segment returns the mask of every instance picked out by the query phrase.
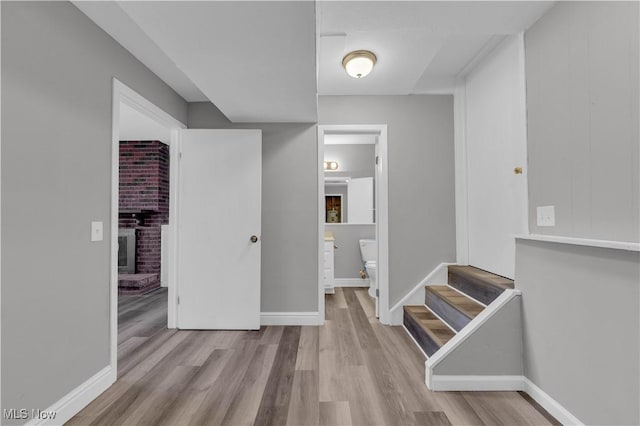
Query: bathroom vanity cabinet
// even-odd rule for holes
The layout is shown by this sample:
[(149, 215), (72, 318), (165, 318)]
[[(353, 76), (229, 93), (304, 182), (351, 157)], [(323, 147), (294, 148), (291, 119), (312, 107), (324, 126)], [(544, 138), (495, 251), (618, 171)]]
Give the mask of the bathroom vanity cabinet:
[(334, 293), (334, 249), (335, 240), (331, 232), (326, 232), (324, 242), (324, 259), (323, 270), (325, 293)]

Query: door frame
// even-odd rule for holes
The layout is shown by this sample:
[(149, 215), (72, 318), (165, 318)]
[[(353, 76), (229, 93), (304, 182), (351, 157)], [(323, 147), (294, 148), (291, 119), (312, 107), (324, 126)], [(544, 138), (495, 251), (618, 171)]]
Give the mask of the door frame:
[(178, 190), (180, 130), (186, 128), (186, 125), (173, 117), (116, 78), (112, 80), (112, 147), (111, 170), (111, 200), (110, 233), (111, 245), (110, 262), (110, 364), (114, 375), (117, 376), (118, 316), (118, 273), (117, 262), (118, 254), (119, 170), (119, 149), (120, 105), (125, 104), (170, 130), (171, 136), (169, 145), (170, 157), (170, 198), (168, 240), (168, 315), (167, 328), (176, 328), (176, 314), (177, 304), (176, 287), (177, 279), (175, 263), (177, 258), (177, 230), (176, 226)]
[(317, 142), (318, 150), (318, 173), (317, 177), (318, 187), (318, 278), (318, 306), (319, 324), (324, 324), (325, 316), (325, 293), (323, 275), (324, 233), (325, 222), (324, 213), (324, 136), (328, 134), (360, 134), (377, 136), (377, 149), (378, 163), (376, 167), (376, 239), (378, 243), (377, 275), (379, 294), (378, 301), (380, 322), (384, 324), (391, 324), (391, 319), (389, 301), (389, 252), (388, 207), (388, 155), (387, 124), (380, 125), (318, 125), (318, 138)]

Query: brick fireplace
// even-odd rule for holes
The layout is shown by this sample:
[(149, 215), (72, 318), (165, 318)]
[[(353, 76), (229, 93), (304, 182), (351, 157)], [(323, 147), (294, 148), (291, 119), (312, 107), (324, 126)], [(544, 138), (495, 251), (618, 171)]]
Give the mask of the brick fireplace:
[(119, 172), (120, 183), (119, 188), (119, 229), (135, 229), (136, 239), (135, 274), (119, 274), (119, 294), (143, 294), (160, 286), (161, 258), (161, 225), (168, 224), (169, 214), (169, 147), (159, 141), (120, 141)]

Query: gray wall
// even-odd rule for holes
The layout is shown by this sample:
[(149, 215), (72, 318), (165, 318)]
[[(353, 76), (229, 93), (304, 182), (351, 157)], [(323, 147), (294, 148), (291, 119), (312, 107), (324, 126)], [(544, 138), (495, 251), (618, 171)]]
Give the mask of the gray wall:
[(453, 97), (446, 95), (418, 95), (414, 96), (319, 96), (319, 124), (388, 124), (389, 194), (389, 239), (390, 306), (394, 304), (416, 285), (441, 262), (455, 261), (454, 155), (453, 136)]
[[(639, 241), (639, 120), (639, 4), (635, 2), (561, 2), (535, 24), (526, 34), (526, 56), (530, 214), (530, 231), (538, 233), (622, 241)], [(536, 206), (555, 205), (556, 225), (553, 229), (536, 227)]]
[[(2, 408), (46, 408), (109, 364), (109, 230), (111, 181), (112, 77), (116, 77), (181, 121), (186, 121), (187, 105), (181, 98), (70, 3), (2, 2), (2, 332)], [(94, 220), (103, 221), (106, 239), (101, 242), (90, 243), (90, 222)]]
[[(639, 150), (638, 93), (639, 5), (635, 2), (560, 2), (525, 34), (527, 82), (530, 232), (611, 240), (638, 241), (638, 162)], [(636, 252), (518, 240), (516, 247), (516, 286), (523, 291), (523, 314), (525, 375), (582, 421), (591, 424), (636, 424), (640, 423), (639, 316), (640, 255)], [(540, 205), (556, 205), (556, 228), (535, 227), (535, 208)]]
[(640, 308), (640, 274), (639, 270), (640, 254), (636, 252), (531, 241), (518, 241), (516, 247), (516, 285), (523, 293), (524, 373), (528, 378), (583, 422), (587, 424), (638, 424), (640, 419), (638, 402), (640, 398), (639, 338)]
[(189, 103), (188, 110), (188, 128), (262, 128), (262, 211), (261, 312), (294, 312), (317, 311), (318, 303), (318, 286), (317, 279), (318, 257), (317, 216), (318, 201), (317, 180), (317, 134), (315, 124), (271, 124), (251, 123), (233, 124), (212, 104), (207, 102)]
[(519, 376), (523, 374), (521, 313), (521, 297), (514, 297), (446, 357), (437, 365), (433, 369), (433, 375), (474, 376), (499, 376), (512, 375)]
[(348, 176), (356, 178), (363, 177), (373, 177), (375, 174), (375, 145), (371, 144), (363, 144), (355, 145), (351, 144), (337, 145), (330, 145), (324, 144), (324, 157), (325, 161), (337, 161), (339, 166), (338, 172), (325, 172), (325, 176)]
[(346, 224), (340, 225), (325, 225), (325, 230), (333, 232), (335, 239), (335, 245), (339, 248), (334, 251), (334, 265), (335, 271), (334, 275), (336, 279), (347, 278), (360, 278), (359, 271), (363, 268), (363, 264), (359, 244), (359, 239), (375, 239), (375, 225)]

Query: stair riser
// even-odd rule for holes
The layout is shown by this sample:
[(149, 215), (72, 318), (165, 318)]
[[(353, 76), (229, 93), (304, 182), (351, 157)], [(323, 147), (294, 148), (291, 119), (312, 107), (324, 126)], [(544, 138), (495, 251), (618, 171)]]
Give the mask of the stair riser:
[(448, 278), (449, 285), (477, 300), (487, 305), (497, 298), (504, 290), (484, 283), (462, 277), (449, 271)]
[(432, 338), (417, 324), (415, 322), (411, 316), (405, 313), (403, 323), (409, 332), (414, 338), (419, 345), (424, 351), (428, 356), (432, 356), (439, 348), (438, 344), (434, 342)]
[(427, 289), (425, 295), (425, 304), (451, 327), (457, 331), (459, 331), (471, 321), (471, 318), (462, 313), (438, 296), (437, 294), (433, 293)]

